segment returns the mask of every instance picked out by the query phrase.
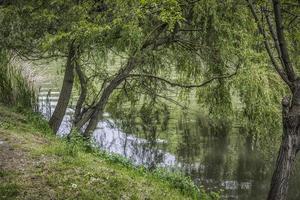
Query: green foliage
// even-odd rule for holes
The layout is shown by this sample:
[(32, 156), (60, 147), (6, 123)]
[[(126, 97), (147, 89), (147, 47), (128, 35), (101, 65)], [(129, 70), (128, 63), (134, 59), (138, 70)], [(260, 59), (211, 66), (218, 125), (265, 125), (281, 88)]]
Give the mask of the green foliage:
[[(182, 173), (178, 172), (171, 172), (164, 169), (162, 169), (158, 168), (153, 171), (155, 175), (159, 177), (160, 179), (170, 183), (176, 188), (180, 189), (183, 193), (192, 194), (192, 195), (194, 198), (195, 199), (207, 199), (205, 198), (200, 198), (202, 194), (199, 189), (190, 178), (185, 177)], [(205, 194), (204, 191), (203, 194)]]
[[(111, 154), (100, 150), (96, 147), (92, 148), (89, 142), (84, 139), (78, 132), (74, 131), (72, 133), (68, 138), (57, 139), (49, 132), (50, 130), (45, 120), (39, 115), (26, 110), (20, 110), (18, 115), (22, 118), (21, 122), (12, 123), (14, 122), (11, 110), (8, 112), (1, 110), (0, 112), (4, 117), (5, 115), (9, 126), (0, 126), (0, 128), (15, 130), (18, 126), (18, 130), (21, 130), (33, 132), (37, 136), (43, 136), (52, 143), (46, 148), (39, 149), (35, 154), (46, 154), (55, 155), (63, 159), (63, 165), (71, 165), (75, 164), (79, 166), (84, 166), (87, 162), (83, 157), (87, 157), (91, 156), (95, 159), (100, 159), (113, 165), (135, 171), (139, 176), (143, 176), (165, 182), (166, 184), (170, 184), (172, 188), (175, 188), (181, 191), (184, 195), (191, 196), (197, 200), (200, 194), (201, 199), (211, 199), (207, 197), (214, 199), (212, 195), (214, 194), (208, 194), (202, 189), (198, 189), (191, 179), (186, 177), (181, 172), (171, 172), (165, 169), (158, 168), (153, 171), (151, 171), (145, 167), (133, 165), (131, 161), (117, 154)], [(1, 121), (5, 121), (2, 118)]]
[(287, 90), (286, 89), (279, 78), (275, 73), (270, 71), (267, 67), (262, 66), (258, 66), (252, 65), (252, 67), (247, 69), (242, 70), (240, 75), (237, 77), (236, 88), (236, 92), (237, 92), (241, 102), (241, 107), (236, 109), (240, 112), (237, 116), (242, 127), (245, 127), (249, 133), (253, 134), (257, 137), (266, 137), (275, 134), (275, 135), (280, 134), (281, 130), (280, 128), (281, 124), (281, 109), (280, 104), (282, 96), (286, 94)]
[[(64, 187), (64, 192), (58, 194), (64, 197), (71, 196), (72, 191), (80, 190), (80, 195), (76, 198), (83, 199), (93, 199), (99, 190), (92, 192), (91, 188), (104, 187), (107, 189), (105, 193), (101, 193), (101, 196), (105, 194), (107, 198), (115, 195), (116, 199), (123, 193), (127, 194), (127, 190), (131, 191), (130, 196), (134, 194), (131, 187), (137, 187), (136, 183), (140, 182), (144, 192), (149, 190), (153, 187), (157, 188), (151, 194), (152, 198), (157, 199), (162, 188), (167, 190), (166, 194), (168, 198), (174, 197), (191, 199), (201, 199), (205, 200), (218, 199), (218, 196), (213, 193), (208, 194), (202, 189), (198, 189), (191, 180), (178, 172), (174, 173), (163, 169), (158, 169), (151, 171), (144, 167), (134, 165), (127, 159), (118, 155), (112, 154), (93, 148), (87, 147), (87, 143), (80, 135), (75, 132), (68, 138), (60, 139), (48, 134), (47, 130), (40, 127), (44, 123), (44, 119), (36, 120), (37, 115), (28, 113), (25, 111), (16, 114), (6, 108), (1, 107), (0, 116), (6, 116), (7, 122), (13, 124), (7, 128), (11, 131), (4, 134), (12, 134), (14, 138), (18, 138), (22, 143), (22, 148), (29, 148), (26, 152), (30, 152), (33, 158), (40, 158), (41, 156), (45, 159), (50, 156), (50, 158), (47, 162), (47, 170), (44, 170), (35, 168), (35, 177), (40, 177), (36, 175), (41, 173), (47, 182), (44, 186), (56, 188), (58, 192)], [(18, 195), (19, 186), (14, 185), (14, 190), (8, 185), (1, 185), (1, 189), (5, 194)], [(8, 176), (5, 171), (0, 173), (1, 178)], [(22, 190), (28, 186), (21, 182), (22, 186)], [(142, 181), (148, 181), (144, 187)], [(0, 127), (4, 132), (6, 127)], [(22, 121), (13, 116), (17, 115)], [(27, 194), (31, 194), (30, 187)], [(135, 198), (140, 199), (140, 194)], [(18, 124), (17, 132), (15, 124)], [(29, 171), (27, 175), (31, 176)], [(89, 189), (85, 185), (90, 187)]]
[[(140, 124), (139, 128), (155, 137), (157, 125), (165, 132), (170, 115), (166, 102), (183, 101), (187, 105), (196, 98), (204, 113), (209, 115), (211, 124), (219, 126), (229, 122), (236, 123), (244, 128), (247, 133), (257, 138), (266, 137), (277, 138), (281, 125), (280, 108), (280, 98), (289, 92), (278, 77), (270, 67), (270, 63), (262, 45), (263, 38), (258, 34), (256, 26), (244, 0), (207, 1), (157, 0), (71, 1), (73, 0), (29, 1), (17, 0), (0, 7), (0, 47), (9, 51), (0, 51), (0, 102), (20, 107), (32, 107), (34, 96), (31, 86), (18, 69), (11, 67), (7, 54), (11, 51), (21, 57), (42, 60), (52, 58), (64, 58), (71, 43), (80, 49), (81, 59), (79, 63), (88, 77), (88, 96), (85, 102), (85, 106), (93, 106), (109, 82), (125, 71), (124, 66), (134, 57), (137, 61), (131, 71), (137, 76), (128, 75), (117, 80), (120, 91), (113, 93), (108, 109), (116, 119), (127, 118), (126, 124), (121, 124), (125, 127)], [(80, 157), (81, 153), (90, 151), (87, 142), (76, 131), (72, 135), (51, 149), (55, 155), (73, 160)], [(289, 19), (284, 21), (292, 59), (295, 68), (299, 70), (299, 27), (290, 16), (283, 16)], [(184, 191), (191, 187), (191, 181), (157, 171), (158, 176)], [(43, 132), (49, 132), (45, 121), (41, 121), (39, 116), (29, 114), (27, 121)], [(118, 163), (130, 169), (131, 165), (127, 160), (118, 156), (102, 154), (104, 160), (111, 163)], [(185, 89), (179, 85), (200, 84), (208, 80), (212, 80), (208, 85), (195, 90)], [(272, 10), (267, 1), (258, 1), (257, 6), (264, 6)], [(297, 13), (300, 8), (287, 5), (285, 9)], [(6, 128), (17, 125), (3, 121), (0, 126)], [(226, 79), (212, 78), (232, 74), (236, 71), (236, 75)], [(138, 128), (130, 132), (140, 132)], [(78, 78), (76, 85), (79, 91)], [(239, 63), (240, 69), (236, 69)]]
[[(168, 24), (168, 28), (171, 32), (173, 30), (176, 24), (176, 23), (180, 23), (181, 20), (183, 20), (182, 11), (180, 5), (180, 1), (174, 0), (162, 0), (164, 1), (158, 0), (141, 0), (141, 6), (144, 7), (150, 8), (155, 11), (153, 12), (158, 12), (159, 14), (159, 19), (163, 22), (167, 23)], [(150, 12), (145, 9), (142, 9), (142, 12)]]
[(20, 69), (12, 64), (8, 56), (8, 52), (3, 49), (0, 52), (0, 102), (6, 105), (27, 108), (33, 108), (35, 103), (35, 95), (32, 84), (29, 81), (22, 73), (21, 69)]
[(124, 157), (117, 154), (112, 154), (104, 151), (98, 150), (94, 153), (99, 154), (100, 158), (101, 157), (107, 161), (111, 163), (117, 164), (123, 167), (130, 168), (139, 169), (143, 169), (142, 167), (140, 168), (132, 164), (132, 162), (128, 159)]
[(9, 179), (15, 176), (15, 174), (10, 171), (6, 171), (2, 169), (0, 171), (0, 180), (1, 178), (0, 185), (0, 199), (11, 200), (15, 199), (18, 194), (20, 194), (21, 190), (21, 189), (20, 185), (15, 182), (11, 182), (7, 181)]
[[(205, 87), (192, 91), (178, 87), (171, 92), (165, 95), (166, 90), (170, 91), (170, 85), (158, 80), (145, 77), (134, 78), (128, 77), (119, 94), (111, 100), (113, 105), (121, 104), (125, 95), (127, 99), (124, 104), (130, 102), (132, 106), (140, 100), (143, 95), (152, 100), (156, 94), (164, 97), (174, 93), (175, 99), (188, 102), (190, 95), (194, 95), (203, 109), (214, 122), (223, 119), (230, 121), (243, 117), (242, 126), (246, 126), (250, 132), (260, 132), (264, 136), (269, 128), (271, 133), (280, 125), (278, 102), (278, 97), (285, 94), (285, 89), (269, 67), (269, 62), (262, 46), (262, 40), (257, 31), (256, 25), (244, 1), (225, 0), (221, 2), (216, 0), (188, 2), (179, 0), (136, 0), (128, 2), (123, 0), (105, 1), (96, 1), (90, 0), (81, 2), (69, 1), (19, 1), (1, 7), (1, 14), (0, 19), (4, 26), (0, 28), (1, 40), (0, 44), (13, 49), (18, 48), (18, 55), (42, 59), (46, 57), (59, 58), (65, 56), (69, 44), (74, 41), (80, 48), (83, 70), (88, 77), (88, 96), (85, 103), (92, 104), (106, 85), (126, 63), (130, 57), (142, 48), (146, 41), (154, 44), (138, 54), (142, 59), (143, 64), (137, 64), (133, 73), (149, 74), (168, 79), (172, 82), (186, 84), (199, 84), (213, 77), (234, 73), (237, 63), (241, 65), (235, 79), (220, 79), (213, 81)], [(299, 30), (296, 25), (287, 30), (287, 38), (295, 43), (289, 46), (295, 58), (292, 62), (298, 63)], [(24, 104), (28, 104), (28, 91), (24, 88), (21, 80), (17, 79), (17, 85), (22, 91), (18, 97)], [(167, 38), (166, 45), (158, 45), (160, 41)], [(276, 118), (275, 123), (270, 123), (272, 116)], [(291, 7), (293, 12), (297, 12), (299, 8)], [(80, 90), (80, 86), (77, 79), (76, 87)], [(257, 96), (258, 92), (262, 97)], [(10, 88), (6, 87), (7, 92)]]
[(213, 193), (209, 193), (207, 194), (204, 189), (199, 189), (190, 178), (186, 177), (185, 175), (178, 171), (172, 172), (166, 169), (160, 168), (158, 168), (152, 171), (142, 166), (139, 166), (133, 165), (131, 161), (123, 157), (116, 154), (109, 154), (103, 151), (101, 152), (100, 150), (99, 155), (100, 157), (111, 163), (113, 163), (129, 169), (133, 169), (146, 176), (153, 177), (165, 182), (166, 183), (171, 185), (175, 188), (180, 190), (183, 194), (194, 197), (192, 198), (195, 199), (207, 200), (212, 199), (219, 199), (218, 194)]
[(0, 198), (3, 199), (9, 200), (11, 199), (15, 199), (15, 197), (19, 194), (20, 190), (19, 186), (15, 184), (5, 183), (1, 182), (0, 185)]
[(72, 131), (70, 135), (66, 138), (65, 139), (67, 144), (66, 146), (66, 150), (67, 154), (73, 156), (78, 156), (78, 152), (88, 152), (92, 150), (90, 145), (79, 132), (75, 131)]
[[(196, 200), (200, 193), (200, 191), (198, 188), (191, 179), (185, 176), (180, 172), (179, 171), (175, 172), (172, 172), (162, 168), (158, 168), (152, 171), (142, 166), (137, 166), (132, 164), (132, 162), (128, 159), (116, 154), (110, 154), (104, 151), (101, 151), (97, 153), (102, 158), (111, 163), (113, 163), (129, 169), (134, 169), (138, 171), (140, 173), (149, 176), (153, 176), (159, 179), (160, 180), (170, 184), (175, 188), (179, 189), (180, 190), (185, 194), (193, 196)], [(201, 195), (203, 191), (203, 195), (205, 193), (203, 189), (201, 192)]]

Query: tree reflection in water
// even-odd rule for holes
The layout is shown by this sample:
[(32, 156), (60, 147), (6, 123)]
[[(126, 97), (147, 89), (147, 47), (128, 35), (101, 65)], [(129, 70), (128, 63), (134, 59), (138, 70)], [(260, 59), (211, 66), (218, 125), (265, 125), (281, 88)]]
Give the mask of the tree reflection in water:
[[(226, 126), (227, 122), (221, 122), (213, 126), (205, 117), (198, 115), (176, 114), (171, 118), (169, 112), (163, 109), (157, 110), (150, 106), (145, 106), (143, 112), (127, 112), (125, 116), (119, 115), (119, 118), (113, 115), (98, 123), (98, 127), (93, 135), (93, 139), (99, 147), (110, 152), (119, 154), (130, 159), (134, 163), (138, 165), (144, 165), (152, 169), (159, 166), (173, 169), (174, 167), (178, 168), (193, 178), (197, 184), (203, 185), (210, 190), (218, 191), (224, 188), (223, 199), (235, 199), (250, 200), (265, 199), (269, 186), (273, 163), (277, 152), (277, 148), (274, 142), (262, 141), (254, 140), (252, 134), (248, 134), (241, 128), (234, 128)], [(49, 110), (53, 110), (57, 100), (55, 92), (52, 92), (52, 96), (49, 96), (47, 91), (42, 90), (39, 97), (39, 108), (41, 113), (48, 117), (49, 115)], [(289, 200), (300, 200), (300, 192), (297, 187), (300, 183), (300, 173), (296, 170), (291, 178), (291, 182), (289, 192)], [(60, 134), (63, 135), (69, 132), (70, 128), (70, 115), (73, 111), (70, 107), (60, 128)], [(300, 169), (299, 160), (295, 169)], [(51, 105), (52, 109), (46, 107)]]

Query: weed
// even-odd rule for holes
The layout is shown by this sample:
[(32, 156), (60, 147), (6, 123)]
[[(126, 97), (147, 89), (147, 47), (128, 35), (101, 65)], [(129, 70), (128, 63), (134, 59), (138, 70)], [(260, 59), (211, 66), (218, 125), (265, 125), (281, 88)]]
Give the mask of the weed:
[(0, 199), (6, 200), (13, 199), (19, 194), (19, 188), (20, 190), (19, 186), (13, 183), (0, 183)]

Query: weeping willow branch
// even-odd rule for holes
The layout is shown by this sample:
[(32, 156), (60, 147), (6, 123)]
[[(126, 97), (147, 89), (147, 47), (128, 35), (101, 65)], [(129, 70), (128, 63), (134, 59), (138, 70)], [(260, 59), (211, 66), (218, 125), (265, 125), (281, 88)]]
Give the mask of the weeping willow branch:
[(159, 94), (155, 91), (147, 86), (143, 81), (142, 83), (142, 88), (146, 90), (146, 92), (139, 91), (140, 94), (146, 94), (144, 95), (159, 97), (157, 98), (163, 99), (172, 103), (177, 106), (181, 107), (183, 109), (187, 109), (187, 107), (183, 105), (179, 102), (172, 98), (171, 97), (163, 96)]
[(226, 79), (230, 78), (234, 76), (238, 73), (238, 70), (240, 66), (240, 64), (238, 64), (234, 73), (225, 75), (217, 76), (211, 78), (199, 84), (187, 84), (172, 82), (172, 81), (162, 77), (157, 76), (150, 74), (129, 74), (128, 77), (143, 77), (153, 79), (166, 83), (172, 87), (177, 87), (190, 89), (192, 88), (196, 88), (203, 87), (207, 85), (216, 80), (222, 79)]
[(271, 20), (268, 14), (268, 12), (264, 11), (265, 16), (269, 29), (270, 32), (274, 42), (275, 47), (279, 56), (280, 61), (282, 66), (284, 66), (284, 62), (283, 62), (280, 48), (278, 38), (274, 29), (273, 28), (273, 24), (272, 26)]
[[(175, 105), (181, 107), (183, 109), (187, 109), (187, 106), (182, 105), (182, 104), (170, 97), (163, 96), (159, 94), (154, 94), (156, 98), (157, 97), (161, 99), (163, 99), (174, 104)], [(143, 93), (146, 94), (148, 93)]]
[[(291, 88), (293, 87), (291, 82), (289, 79), (287, 72), (281, 68), (279, 64), (277, 62), (271, 50), (271, 48), (268, 39), (267, 34), (262, 25), (255, 10), (255, 8), (252, 2), (252, 0), (246, 0), (248, 3), (248, 5), (256, 23), (259, 31), (262, 36), (263, 36), (264, 40), (263, 42), (266, 50), (275, 69), (280, 76), (287, 84)], [(280, 39), (279, 36), (278, 39)], [(280, 51), (281, 53), (281, 48)], [(278, 56), (280, 56), (279, 54)], [(283, 67), (285, 67), (284, 65)]]
[(293, 82), (295, 79), (296, 81), (296, 75), (295, 73), (289, 56), (288, 49), (284, 34), (283, 29), (283, 21), (281, 11), (280, 1), (278, 0), (273, 0), (273, 6), (275, 18), (276, 30), (278, 38), (283, 62), (285, 67), (286, 73), (290, 81)]

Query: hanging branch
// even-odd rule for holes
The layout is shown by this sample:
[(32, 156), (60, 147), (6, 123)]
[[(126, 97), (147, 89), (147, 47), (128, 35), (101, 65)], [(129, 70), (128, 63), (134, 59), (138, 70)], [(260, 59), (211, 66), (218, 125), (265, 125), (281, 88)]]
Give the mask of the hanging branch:
[(172, 87), (176, 87), (187, 88), (187, 89), (203, 87), (207, 85), (215, 80), (223, 79), (227, 79), (232, 77), (237, 74), (238, 70), (240, 66), (240, 64), (238, 64), (234, 73), (225, 75), (217, 76), (211, 78), (205, 81), (200, 84), (188, 84), (176, 83), (171, 81), (164, 78), (149, 74), (129, 74), (128, 77), (144, 77), (152, 79), (155, 79), (162, 82), (166, 83)]
[(279, 59), (280, 59), (282, 67), (283, 66), (285, 66), (283, 61), (280, 48), (278, 39), (275, 31), (271, 22), (271, 20), (269, 16), (265, 10), (264, 12), (265, 16), (269, 29), (270, 32), (273, 39), (276, 50), (278, 54)]
[(77, 61), (75, 64), (75, 70), (78, 76), (80, 84), (80, 94), (78, 99), (77, 102), (75, 109), (74, 118), (75, 124), (79, 121), (82, 116), (81, 117), (81, 113), (83, 106), (85, 99), (86, 101), (87, 93), (87, 79), (84, 73), (81, 68), (80, 64)]
[(272, 63), (275, 69), (282, 79), (283, 80), (284, 80), (291, 89), (293, 88), (292, 84), (288, 77), (286, 73), (280, 66), (277, 62), (273, 54), (272, 53), (270, 45), (268, 41), (267, 34), (264, 29), (260, 22), (260, 21), (251, 0), (246, 0), (256, 23), (258, 27), (260, 34), (262, 34), (262, 35), (264, 39), (264, 45), (266, 49)]
[(292, 82), (296, 80), (296, 76), (291, 62), (289, 57), (286, 40), (285, 39), (283, 31), (284, 27), (283, 28), (282, 16), (281, 11), (280, 4), (279, 0), (273, 0), (273, 6), (275, 18), (277, 35), (278, 36), (279, 44), (283, 61), (284, 63), (285, 70), (289, 80), (290, 81)]
[(142, 81), (143, 89), (147, 90), (145, 91), (147, 92), (142, 92), (140, 91), (141, 94), (144, 94), (149, 96), (154, 95), (156, 97), (163, 99), (172, 103), (177, 106), (181, 107), (183, 109), (187, 109), (187, 107), (183, 105), (179, 102), (172, 98), (171, 97), (163, 96), (154, 91), (150, 88), (143, 82)]

